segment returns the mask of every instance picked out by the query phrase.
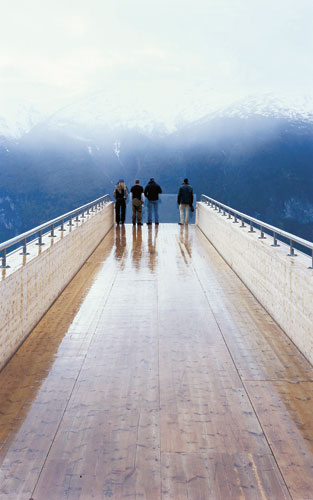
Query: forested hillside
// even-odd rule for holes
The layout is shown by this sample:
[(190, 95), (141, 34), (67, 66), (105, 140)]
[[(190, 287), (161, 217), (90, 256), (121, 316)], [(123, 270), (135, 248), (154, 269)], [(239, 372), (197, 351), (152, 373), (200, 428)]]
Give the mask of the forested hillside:
[(258, 113), (250, 111), (243, 113), (224, 113), (206, 116), (199, 120), (181, 126), (170, 133), (158, 127), (148, 129), (124, 125), (111, 127), (102, 124), (98, 126), (78, 125), (70, 121), (61, 124), (56, 117), (38, 125), (17, 140), (2, 137), (0, 143), (0, 172), (1, 180), (0, 203), (0, 240), (3, 241), (36, 225), (107, 193), (112, 194), (114, 183), (122, 176), (130, 186), (138, 176), (144, 184), (153, 176), (162, 186), (164, 193), (176, 193), (180, 183), (185, 176), (189, 177), (198, 198), (204, 193), (242, 211), (313, 241), (313, 122), (306, 117), (277, 113)]

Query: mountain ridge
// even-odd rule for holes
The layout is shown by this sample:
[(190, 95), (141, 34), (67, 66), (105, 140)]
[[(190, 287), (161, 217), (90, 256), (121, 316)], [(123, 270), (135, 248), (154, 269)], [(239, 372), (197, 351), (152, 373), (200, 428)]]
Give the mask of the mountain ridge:
[(38, 123), (17, 140), (3, 138), (0, 142), (0, 171), (2, 182), (0, 197), (0, 239), (4, 240), (47, 220), (100, 196), (105, 192), (112, 193), (114, 182), (123, 176), (130, 185), (138, 176), (144, 184), (151, 177), (156, 177), (161, 184), (164, 192), (175, 193), (182, 179), (188, 175), (198, 197), (203, 193), (248, 214), (313, 241), (313, 226), (311, 221), (313, 212), (313, 122), (308, 108), (304, 114), (299, 112), (300, 108), (291, 110), (279, 104), (266, 107), (266, 100), (259, 99), (236, 103), (219, 111), (210, 112), (191, 122), (181, 122), (172, 132), (160, 127), (127, 126), (122, 122), (111, 125), (103, 120), (99, 124), (82, 121), (78, 123), (62, 114), (62, 128), (57, 114)]

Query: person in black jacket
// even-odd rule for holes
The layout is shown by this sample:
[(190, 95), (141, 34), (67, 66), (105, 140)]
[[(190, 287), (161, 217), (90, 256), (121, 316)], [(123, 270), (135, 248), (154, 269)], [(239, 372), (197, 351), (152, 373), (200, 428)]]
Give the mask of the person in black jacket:
[(158, 206), (159, 196), (162, 192), (162, 189), (154, 180), (152, 177), (145, 188), (144, 193), (145, 196), (148, 200), (148, 219), (147, 224), (150, 225), (152, 224), (152, 207), (154, 211), (154, 215), (155, 223), (157, 226), (159, 223)]
[(138, 225), (142, 225), (142, 207), (144, 203), (144, 196), (143, 192), (144, 192), (143, 188), (140, 184), (140, 182), (138, 179), (135, 181), (135, 185), (132, 186), (130, 190), (130, 199), (132, 203), (132, 222), (134, 226), (136, 223), (136, 217), (137, 219), (137, 223)]
[[(179, 189), (177, 200), (179, 206), (180, 214), (180, 220), (179, 224), (182, 225), (185, 223), (188, 224), (189, 220), (189, 208), (193, 206), (193, 189), (189, 182), (187, 178), (185, 178)], [(184, 213), (185, 210), (185, 215)]]

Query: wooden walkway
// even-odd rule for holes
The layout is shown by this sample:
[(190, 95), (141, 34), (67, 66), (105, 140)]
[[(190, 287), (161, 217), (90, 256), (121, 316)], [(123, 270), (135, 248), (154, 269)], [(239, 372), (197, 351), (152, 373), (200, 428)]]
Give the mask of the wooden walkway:
[(0, 375), (0, 500), (38, 500), (145, 499), (150, 500), (313, 499), (313, 369), (197, 229), (170, 224), (139, 228), (130, 226), (111, 231), (45, 316)]

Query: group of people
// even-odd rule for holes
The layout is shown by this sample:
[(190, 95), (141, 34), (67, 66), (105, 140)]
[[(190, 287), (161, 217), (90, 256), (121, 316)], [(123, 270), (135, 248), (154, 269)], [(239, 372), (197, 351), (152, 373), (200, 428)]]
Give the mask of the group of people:
[[(154, 221), (157, 226), (159, 223), (159, 216), (158, 209), (159, 195), (163, 192), (160, 186), (152, 177), (144, 189), (140, 184), (140, 180), (136, 180), (129, 192), (123, 178), (119, 180), (114, 189), (113, 194), (115, 201), (116, 225), (124, 224), (126, 215), (126, 201), (129, 195), (132, 207), (132, 221), (133, 225), (143, 225), (142, 218), (142, 209), (146, 198), (148, 206), (148, 216), (147, 225), (152, 225), (152, 211), (154, 214)], [(189, 220), (189, 210), (193, 210), (193, 189), (186, 177), (178, 190), (177, 202), (179, 206), (180, 216), (179, 225), (188, 224)]]

